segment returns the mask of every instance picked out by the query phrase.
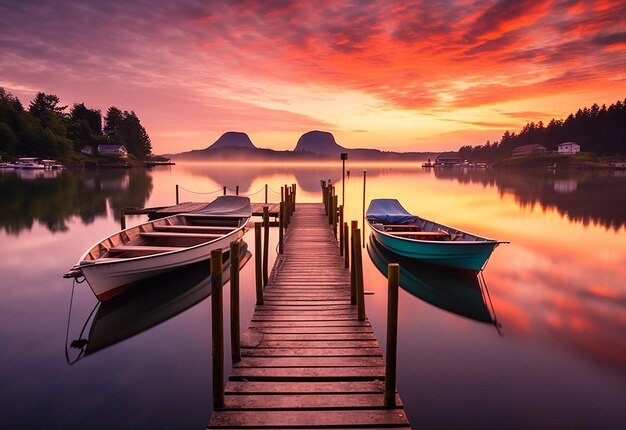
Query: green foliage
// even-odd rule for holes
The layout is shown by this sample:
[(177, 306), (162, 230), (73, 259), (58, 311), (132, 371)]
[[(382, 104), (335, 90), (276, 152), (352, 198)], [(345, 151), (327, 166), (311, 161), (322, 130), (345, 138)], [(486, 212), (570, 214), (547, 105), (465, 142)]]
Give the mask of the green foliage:
[(114, 106), (108, 109), (103, 131), (101, 110), (87, 108), (84, 103), (74, 104), (69, 113), (64, 113), (68, 106), (59, 106), (60, 101), (57, 96), (39, 92), (30, 103), (27, 111), (18, 99), (0, 86), (0, 152), (12, 158), (24, 156), (36, 156), (75, 161), (81, 159), (71, 155), (86, 146), (91, 146), (95, 151), (100, 144), (109, 144), (124, 145), (134, 158), (144, 160), (151, 155), (151, 140), (134, 112), (122, 111)]
[(513, 149), (520, 146), (530, 144), (539, 144), (544, 146), (550, 151), (556, 151), (559, 143), (570, 141), (578, 143), (582, 151), (602, 155), (626, 155), (626, 100), (618, 101), (607, 108), (604, 104), (601, 108), (596, 103), (589, 108), (579, 109), (575, 114), (571, 114), (564, 120), (552, 119), (547, 126), (540, 122), (526, 124), (518, 134), (506, 131), (500, 141), (477, 146), (464, 146), (459, 149), (459, 154), (463, 160), (493, 162), (510, 157)]
[(35, 116), (40, 117), (47, 113), (51, 113), (62, 114), (67, 107), (68, 106), (58, 106), (60, 101), (57, 95), (48, 95), (42, 92), (38, 92), (34, 98), (29, 105), (29, 112)]
[(130, 154), (134, 155), (137, 159), (142, 160), (148, 159), (152, 151), (151, 141), (145, 129), (141, 124), (139, 119), (134, 112), (122, 111), (115, 107), (110, 107), (105, 118), (104, 134), (108, 137), (116, 144), (124, 145)]

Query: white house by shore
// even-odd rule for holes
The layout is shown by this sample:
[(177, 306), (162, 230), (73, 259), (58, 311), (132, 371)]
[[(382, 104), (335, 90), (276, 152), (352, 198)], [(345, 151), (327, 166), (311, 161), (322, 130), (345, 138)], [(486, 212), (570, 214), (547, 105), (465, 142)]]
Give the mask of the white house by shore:
[(560, 143), (557, 147), (557, 153), (562, 154), (572, 154), (579, 153), (580, 151), (580, 147), (577, 143), (573, 142), (562, 142), (564, 143)]

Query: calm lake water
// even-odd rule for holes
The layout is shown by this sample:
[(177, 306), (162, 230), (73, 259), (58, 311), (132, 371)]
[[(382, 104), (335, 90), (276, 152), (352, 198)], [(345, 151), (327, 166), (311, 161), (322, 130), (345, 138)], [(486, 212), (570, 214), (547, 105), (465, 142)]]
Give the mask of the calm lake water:
[[(358, 165), (349, 161), (346, 182), (346, 220), (360, 219), (362, 211), (363, 169), (367, 169), (367, 198), (397, 197), (410, 212), (488, 237), (512, 243), (497, 247), (482, 278), (468, 279), (405, 264), (403, 268), (399, 315), (398, 388), (414, 428), (520, 428), (626, 429), (626, 174), (618, 172), (498, 172), (491, 170), (424, 170), (416, 165)], [(266, 183), (271, 201), (279, 201), (280, 185), (297, 183), (299, 201), (321, 201), (320, 180), (333, 180), (341, 197), (341, 163), (328, 165), (184, 164), (147, 170), (65, 171), (44, 177), (10, 170), (0, 171), (0, 276), (0, 428), (135, 429), (203, 429), (211, 414), (210, 302), (203, 268), (163, 279), (150, 303), (132, 297), (100, 308), (86, 283), (74, 285), (62, 277), (88, 246), (119, 228), (119, 208), (169, 205), (175, 202), (175, 185), (180, 185), (180, 201), (210, 201), (226, 186), (260, 203)], [(385, 269), (389, 256), (370, 246), (364, 255), (365, 289), (375, 293), (366, 297), (366, 310), (383, 348), (385, 343), (386, 279), (378, 267)], [(251, 262), (242, 269), (242, 328), (249, 324), (254, 304), (254, 268)], [(127, 225), (144, 222), (145, 216), (128, 216)], [(277, 232), (272, 230), (270, 249), (276, 248)], [(253, 251), (254, 238), (249, 232), (244, 239)], [(180, 304), (176, 293), (190, 298)]]

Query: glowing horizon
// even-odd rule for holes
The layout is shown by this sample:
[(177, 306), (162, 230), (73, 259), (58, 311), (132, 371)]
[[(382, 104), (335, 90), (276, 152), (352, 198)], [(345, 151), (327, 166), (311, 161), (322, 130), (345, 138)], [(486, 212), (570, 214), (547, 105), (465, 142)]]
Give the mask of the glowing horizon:
[(565, 118), (569, 114), (594, 103), (609, 105), (626, 97), (626, 3), (618, 0), (567, 0), (541, 1), (523, 0), (430, 2), (422, 0), (387, 3), (380, 0), (339, 2), (267, 1), (210, 2), (192, 5), (185, 2), (74, 2), (61, 6), (49, 0), (41, 2), (0, 0), (0, 23), (4, 30), (0, 38), (0, 85), (20, 98), (25, 107), (38, 91), (59, 96), (63, 104), (83, 103), (104, 113), (109, 106), (135, 111), (150, 135), (155, 153), (172, 153), (207, 147), (226, 131), (245, 131), (258, 148), (293, 149), (300, 135), (313, 129), (331, 131), (340, 145), (396, 151), (441, 151), (498, 140), (505, 130), (518, 131), (526, 122)]

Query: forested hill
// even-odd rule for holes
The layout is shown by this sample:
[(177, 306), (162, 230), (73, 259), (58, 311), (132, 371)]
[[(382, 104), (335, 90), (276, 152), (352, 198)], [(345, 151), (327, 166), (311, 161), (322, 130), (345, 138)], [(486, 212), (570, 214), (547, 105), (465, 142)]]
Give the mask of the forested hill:
[(541, 144), (551, 151), (555, 151), (559, 143), (571, 141), (578, 143), (582, 152), (586, 152), (604, 156), (626, 155), (626, 99), (612, 104), (608, 107), (595, 104), (588, 108), (579, 109), (575, 114), (571, 114), (564, 120), (552, 119), (546, 126), (542, 122), (526, 124), (519, 133), (506, 131), (499, 142), (487, 142), (483, 145), (475, 146), (464, 146), (459, 149), (459, 154), (463, 160), (493, 162), (511, 156), (512, 149), (527, 144)]
[(0, 86), (0, 156), (5, 160), (25, 156), (53, 158), (64, 162), (85, 147), (92, 147), (95, 155), (99, 144), (124, 145), (130, 154), (141, 161), (150, 156), (152, 150), (150, 138), (134, 112), (123, 111), (113, 106), (108, 109), (104, 119), (100, 110), (89, 109), (83, 103), (75, 104), (68, 111), (67, 106), (59, 106), (59, 97), (39, 91), (26, 110), (19, 99)]

